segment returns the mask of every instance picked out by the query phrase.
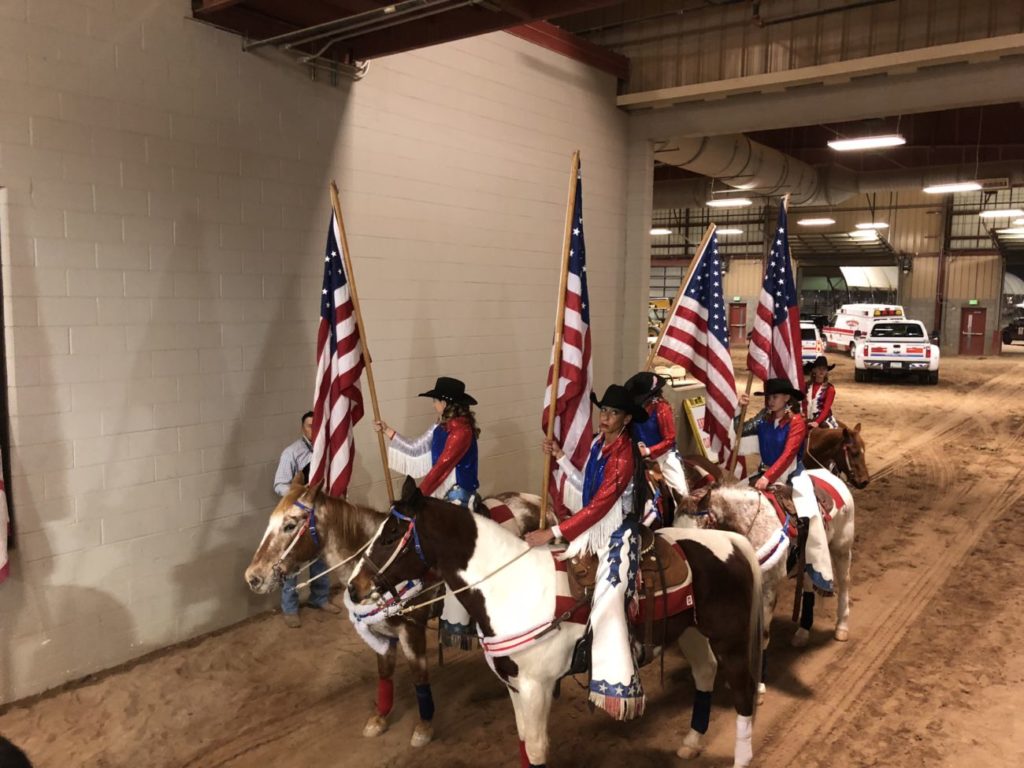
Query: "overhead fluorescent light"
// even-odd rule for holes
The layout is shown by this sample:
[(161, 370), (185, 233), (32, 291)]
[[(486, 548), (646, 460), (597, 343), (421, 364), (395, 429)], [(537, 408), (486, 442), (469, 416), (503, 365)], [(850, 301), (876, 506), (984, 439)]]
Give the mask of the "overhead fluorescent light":
[(851, 151), (873, 149), (900, 146), (906, 144), (906, 139), (898, 134), (873, 136), (850, 139), (844, 139), (828, 141), (828, 146), (834, 150), (839, 151)]
[(732, 235), (743, 234), (744, 230), (739, 228), (721, 228), (716, 230), (716, 234), (727, 235)]
[(833, 218), (823, 217), (821, 218), (810, 218), (800, 219), (796, 222), (803, 226), (825, 226), (832, 225), (836, 223)]
[(873, 229), (858, 229), (847, 233), (850, 238), (858, 240), (873, 240), (878, 238), (878, 232)]
[(876, 230), (889, 228), (889, 224), (884, 222), (868, 222), (864, 223), (856, 223), (855, 228), (859, 230)]
[(978, 215), (983, 218), (1014, 218), (1024, 216), (1024, 210), (1013, 208), (1015, 209), (993, 209), (981, 211)]
[(1020, 227), (1014, 227), (1001, 229), (997, 230), (997, 234), (1002, 235), (1024, 235), (1024, 226)]
[(923, 192), (931, 194), (941, 194), (961, 192), (976, 191), (981, 189), (981, 185), (975, 181), (963, 182), (947, 183), (927, 186), (923, 188)]
[(661, 227), (655, 227), (650, 229), (650, 235), (655, 236), (671, 235), (674, 231), (672, 229)]
[(720, 208), (743, 207), (752, 205), (752, 201), (747, 198), (738, 197), (736, 198), (723, 198), (706, 201), (706, 207)]
[(1016, 227), (1017, 226), (1024, 226), (1024, 218), (1020, 218), (1012, 222), (1012, 225)]

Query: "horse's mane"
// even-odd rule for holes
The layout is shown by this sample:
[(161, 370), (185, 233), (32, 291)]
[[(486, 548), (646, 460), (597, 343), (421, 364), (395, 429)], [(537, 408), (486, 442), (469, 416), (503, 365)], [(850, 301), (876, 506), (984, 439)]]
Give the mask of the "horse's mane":
[(320, 487), (313, 489), (300, 484), (291, 486), (282, 499), (282, 505), (288, 508), (304, 497), (318, 508), (323, 507), (326, 513), (335, 524), (344, 541), (354, 546), (359, 546), (373, 531), (380, 524), (383, 513), (368, 507), (353, 504), (346, 499), (328, 496)]

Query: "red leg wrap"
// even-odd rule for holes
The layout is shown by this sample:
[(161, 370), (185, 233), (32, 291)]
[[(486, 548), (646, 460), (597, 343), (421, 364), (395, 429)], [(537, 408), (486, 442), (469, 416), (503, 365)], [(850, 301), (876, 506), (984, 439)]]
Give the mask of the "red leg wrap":
[(530, 762), (527, 755), (525, 747), (525, 743), (522, 739), (519, 742), (519, 750), (520, 756), (521, 768), (530, 768)]
[(389, 678), (379, 678), (378, 682), (377, 701), (377, 713), (382, 717), (386, 717), (392, 709), (393, 705), (393, 680)]

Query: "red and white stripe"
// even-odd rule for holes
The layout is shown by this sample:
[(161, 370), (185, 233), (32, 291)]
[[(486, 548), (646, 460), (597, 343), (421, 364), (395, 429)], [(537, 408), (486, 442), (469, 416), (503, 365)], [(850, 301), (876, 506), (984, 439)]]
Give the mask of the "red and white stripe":
[[(314, 486), (322, 482), (328, 495), (339, 497), (345, 494), (352, 472), (354, 461), (353, 426), (363, 416), (363, 403), (359, 380), (364, 367), (363, 354), (350, 291), (350, 282), (347, 278), (334, 288), (333, 302), (335, 309), (333, 319), (322, 315), (317, 338), (317, 369), (313, 425), (313, 449), (310, 470), (310, 484)], [(331, 257), (330, 237), (325, 269), (345, 269), (341, 255), (341, 240), (336, 218), (332, 212), (331, 227), (336, 253)], [(331, 337), (330, 323), (334, 323), (335, 335)]]
[[(589, 324), (583, 319), (581, 277), (570, 270), (566, 287), (565, 307), (554, 431), (554, 438), (577, 468), (583, 469), (593, 438), (590, 395), (593, 385), (591, 337)], [(555, 501), (556, 510), (561, 509), (561, 490), (564, 480), (562, 471), (553, 465), (551, 495)], [(549, 365), (548, 384), (545, 390), (542, 428), (547, 429), (551, 392), (552, 370)]]
[(795, 306), (788, 307), (786, 321), (778, 326), (772, 324), (775, 307), (775, 297), (767, 291), (762, 289), (750, 340), (747, 365), (756, 376), (764, 381), (770, 378), (785, 378), (796, 387), (801, 388), (803, 380), (801, 361), (801, 343), (799, 323), (799, 308)]
[(9, 561), (8, 550), (10, 543), (10, 521), (9, 512), (6, 499), (5, 484), (1, 473), (0, 476), (0, 584), (9, 576)]
[(669, 320), (662, 342), (655, 354), (681, 366), (706, 387), (707, 395), (704, 429), (708, 435), (711, 449), (717, 452), (719, 464), (729, 461), (735, 441), (734, 417), (738, 409), (738, 399), (731, 356), (728, 347), (724, 346), (716, 335), (708, 332), (708, 311), (704, 305), (685, 294), (687, 285), (680, 288), (682, 295), (675, 312)]

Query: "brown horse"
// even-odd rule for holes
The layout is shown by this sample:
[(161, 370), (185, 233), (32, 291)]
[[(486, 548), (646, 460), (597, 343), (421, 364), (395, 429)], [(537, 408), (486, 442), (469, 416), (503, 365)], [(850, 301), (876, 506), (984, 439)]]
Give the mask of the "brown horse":
[[(373, 538), (386, 516), (374, 510), (352, 504), (343, 499), (328, 497), (319, 490), (306, 488), (299, 473), (293, 480), (291, 487), (272, 512), (266, 532), (245, 573), (245, 581), (255, 593), (265, 594), (280, 586), (284, 577), (299, 572), (305, 565), (319, 557), (332, 567), (355, 555)], [(386, 731), (393, 700), (393, 677), (396, 661), (396, 645), (400, 644), (410, 664), (422, 717), (414, 730), (410, 745), (417, 747), (427, 744), (432, 738), (433, 704), (428, 676), (426, 654), (426, 626), (428, 611), (424, 609), (400, 618), (387, 619), (377, 630), (388, 637), (387, 650), (377, 656), (379, 682), (375, 714), (370, 717), (363, 729), (364, 736), (376, 736)], [(346, 580), (352, 567), (342, 569), (342, 578)]]
[[(291, 487), (272, 512), (266, 532), (245, 573), (245, 581), (255, 593), (264, 594), (280, 586), (283, 578), (296, 573), (314, 559), (322, 558), (330, 568), (352, 560), (375, 535), (387, 516), (375, 510), (355, 505), (343, 499), (329, 497), (319, 490), (305, 487), (300, 473), (293, 478)], [(393, 699), (393, 678), (396, 662), (396, 646), (400, 644), (412, 670), (420, 716), (410, 743), (415, 748), (431, 741), (434, 707), (427, 669), (426, 644), (426, 622), (432, 615), (427, 607), (398, 617), (388, 617), (374, 624), (370, 637), (362, 636), (377, 649), (378, 681), (376, 712), (366, 722), (362, 735), (372, 737), (386, 732)], [(540, 498), (529, 494), (503, 493), (484, 499), (481, 509), (517, 537), (538, 526)], [(348, 580), (352, 565), (339, 568), (341, 581)]]
[(870, 475), (866, 463), (866, 448), (861, 432), (860, 422), (852, 429), (841, 423), (839, 429), (811, 429), (805, 454), (805, 466), (809, 469), (826, 469), (838, 475), (845, 475), (847, 482), (859, 490), (865, 488), (870, 481)]

